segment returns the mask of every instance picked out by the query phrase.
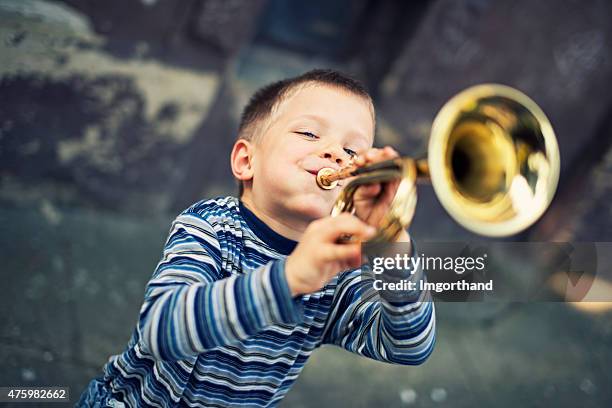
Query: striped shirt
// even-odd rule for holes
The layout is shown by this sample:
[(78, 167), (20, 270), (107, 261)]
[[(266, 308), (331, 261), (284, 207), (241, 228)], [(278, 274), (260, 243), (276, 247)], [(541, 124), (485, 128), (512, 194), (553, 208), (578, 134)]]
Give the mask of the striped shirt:
[(363, 356), (386, 362), (411, 365), (420, 364), (431, 354), (435, 340), (435, 319), (434, 306), (429, 294), (424, 292), (412, 302), (390, 303), (371, 296), (372, 281), (362, 278), (360, 268), (341, 272), (317, 292), (292, 297), (285, 277), (284, 262), (297, 243), (276, 233), (254, 215), (236, 197), (221, 197), (196, 203), (179, 215), (173, 223), (161, 259), (147, 287), (137, 326), (125, 351), (110, 358), (104, 368), (104, 375), (92, 381), (76, 406), (183, 407), (265, 407), (277, 405), (295, 381), (311, 353), (322, 344), (333, 344)]

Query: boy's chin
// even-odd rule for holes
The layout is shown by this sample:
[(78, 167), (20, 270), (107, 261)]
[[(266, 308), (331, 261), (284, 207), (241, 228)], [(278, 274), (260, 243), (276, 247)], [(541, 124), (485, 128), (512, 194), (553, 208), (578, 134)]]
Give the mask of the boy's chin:
[(319, 196), (304, 195), (304, 196), (297, 199), (293, 206), (295, 211), (305, 218), (313, 220), (329, 216), (333, 207), (333, 203), (326, 200)]

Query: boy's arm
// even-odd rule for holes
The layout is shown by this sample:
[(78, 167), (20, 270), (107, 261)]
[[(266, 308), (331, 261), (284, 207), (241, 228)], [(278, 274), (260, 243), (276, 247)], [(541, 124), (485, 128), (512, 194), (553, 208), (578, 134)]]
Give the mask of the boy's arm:
[[(423, 363), (433, 350), (435, 339), (435, 308), (429, 291), (413, 292), (410, 300), (406, 299), (402, 302), (389, 302), (372, 289), (373, 279), (363, 275), (359, 268), (339, 275), (338, 281), (326, 327), (323, 342), (340, 346), (348, 350), (373, 359), (397, 364), (416, 365)], [(417, 282), (425, 276), (420, 268), (411, 276), (408, 272), (403, 278)], [(412, 256), (416, 255), (415, 247), (411, 245)]]
[(145, 300), (140, 312), (138, 327), (141, 347), (160, 360), (178, 360), (193, 356), (212, 348), (231, 344), (253, 335), (272, 324), (289, 324), (298, 322), (302, 316), (301, 304), (297, 298), (293, 298), (288, 288), (284, 271), (284, 259), (272, 261), (248, 274), (232, 275), (222, 270), (221, 251), (217, 236), (211, 224), (196, 214), (185, 213), (180, 215), (174, 222), (164, 249), (163, 256), (145, 290)]

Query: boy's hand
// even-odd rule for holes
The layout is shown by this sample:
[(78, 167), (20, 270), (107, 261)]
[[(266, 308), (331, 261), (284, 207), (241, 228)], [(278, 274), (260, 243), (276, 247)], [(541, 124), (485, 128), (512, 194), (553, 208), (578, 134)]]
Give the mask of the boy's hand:
[[(378, 227), (382, 219), (387, 212), (399, 186), (401, 180), (398, 179), (387, 182), (359, 186), (354, 195), (355, 215), (360, 219), (366, 222), (371, 226)], [(367, 165), (395, 158), (399, 156), (397, 152), (392, 148), (388, 146), (382, 149), (373, 148), (362, 154), (356, 157), (353, 163), (359, 167), (363, 167)]]
[[(288, 284), (293, 296), (310, 293), (320, 289), (334, 276), (344, 270), (358, 267), (362, 264), (361, 249), (361, 241), (373, 236), (376, 230), (356, 217), (347, 213), (343, 213), (335, 217), (327, 217), (311, 222), (305, 231), (294, 251), (286, 258), (285, 271)], [(338, 243), (339, 238), (347, 234), (356, 238), (356, 242)]]

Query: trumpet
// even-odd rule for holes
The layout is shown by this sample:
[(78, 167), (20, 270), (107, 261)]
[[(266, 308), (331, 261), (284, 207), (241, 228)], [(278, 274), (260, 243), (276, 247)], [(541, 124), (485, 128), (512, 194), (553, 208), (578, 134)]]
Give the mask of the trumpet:
[(524, 94), (513, 88), (497, 84), (483, 84), (468, 88), (453, 97), (443, 106), (434, 119), (428, 145), (428, 157), (423, 159), (401, 157), (361, 167), (350, 165), (339, 170), (324, 168), (319, 171), (316, 178), (318, 186), (323, 189), (335, 189), (339, 180), (354, 178), (344, 187), (334, 205), (331, 215), (354, 210), (353, 196), (358, 187), (365, 184), (382, 183), (399, 179), (399, 184), (388, 211), (378, 227), (378, 231), (372, 242), (394, 241), (401, 231), (409, 225), (414, 215), (417, 200), (416, 183), (418, 179), (430, 181), (437, 197), (450, 216), (466, 229), (484, 236), (501, 237), (515, 234), (529, 227), (540, 218), (552, 201), (558, 184), (560, 159), (557, 141), (551, 124), (537, 104)]

